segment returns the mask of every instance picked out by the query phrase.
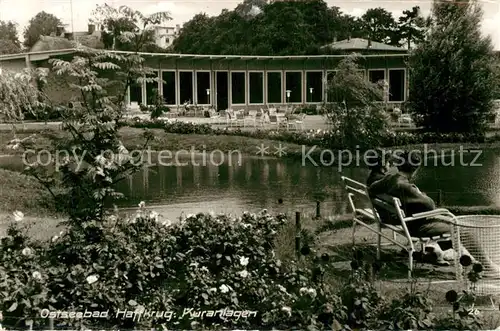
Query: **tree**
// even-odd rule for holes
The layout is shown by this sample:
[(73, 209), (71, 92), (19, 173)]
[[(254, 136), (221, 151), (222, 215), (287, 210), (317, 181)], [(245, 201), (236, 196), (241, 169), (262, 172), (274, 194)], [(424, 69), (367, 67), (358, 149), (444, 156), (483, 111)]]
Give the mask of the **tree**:
[[(255, 55), (318, 54), (320, 47), (333, 41), (334, 37), (347, 37), (347, 33), (342, 31), (347, 25), (341, 13), (335, 8), (329, 8), (324, 1), (318, 0), (295, 2), (277, 2), (266, 5), (259, 5), (263, 1), (255, 0), (248, 0), (238, 6), (235, 11), (226, 10), (216, 17), (209, 17), (204, 14), (198, 14), (190, 21), (186, 23), (173, 45), (175, 52), (197, 54), (244, 54)], [(251, 13), (252, 6), (262, 9), (259, 14), (246, 15)]]
[(177, 38), (173, 42), (173, 47), (175, 52), (191, 54), (220, 54), (210, 52), (212, 45), (220, 45), (211, 37), (215, 28), (216, 19), (210, 17), (204, 13), (199, 13), (193, 17), (190, 21), (186, 22)]
[(426, 29), (430, 23), (430, 22), (421, 15), (419, 6), (414, 6), (411, 10), (407, 10), (403, 11), (403, 15), (399, 17), (398, 25), (399, 25), (398, 31), (401, 37), (402, 41), (401, 45), (406, 44), (407, 48), (411, 49), (413, 45), (419, 44), (425, 39), (426, 33)]
[(409, 105), (417, 123), (432, 131), (441, 132), (460, 132), (483, 133), (493, 106), (494, 92), (494, 86), (499, 83), (495, 78), (494, 69), (494, 56), (491, 38), (482, 36), (480, 28), (482, 17), (482, 11), (480, 5), (475, 1), (452, 1), (446, 2), (434, 1), (432, 11), (432, 25), (427, 39), (413, 51), (409, 61)]
[(21, 52), (21, 48), (12, 41), (8, 39), (0, 39), (0, 55), (5, 54), (12, 54), (19, 53)]
[(0, 54), (7, 54), (18, 53), (21, 51), (20, 46), (20, 42), (18, 36), (17, 28), (17, 24), (13, 22), (9, 21), (5, 22), (6, 21), (0, 21)]
[(42, 11), (35, 15), (29, 22), (24, 32), (24, 47), (31, 48), (38, 41), (41, 35), (45, 35), (46, 36), (57, 32), (59, 26), (63, 25), (62, 24), (61, 20), (52, 14)]
[(381, 144), (382, 140), (386, 135), (390, 127), (388, 116), (383, 105), (377, 101), (381, 99), (383, 95), (382, 87), (378, 84), (372, 83), (366, 80), (360, 72), (357, 63), (358, 55), (350, 55), (341, 61), (338, 66), (335, 74), (335, 78), (330, 80), (327, 86), (328, 100), (324, 105), (325, 114), (331, 126), (331, 130), (335, 133), (334, 137), (340, 137), (340, 141), (336, 141), (337, 147), (343, 146), (353, 148), (359, 146), (367, 148), (372, 148)]
[(21, 73), (0, 69), (0, 113), (3, 120), (9, 123), (15, 123), (23, 120), (26, 112), (37, 112), (44, 104), (44, 99), (38, 88), (33, 88), (35, 83), (44, 81), (48, 71), (41, 68), (33, 70), (26, 69)]
[(361, 18), (362, 29), (365, 39), (369, 39), (375, 41), (392, 45), (399, 45), (400, 41), (400, 36), (397, 28), (397, 24), (392, 14), (383, 8), (368, 9)]
[(267, 1), (265, 0), (244, 0), (242, 3), (238, 4), (234, 11), (235, 12), (239, 14), (243, 17), (248, 17), (248, 18), (252, 17), (257, 13), (261, 13), (266, 5), (267, 5)]
[(102, 40), (106, 49), (113, 49), (125, 51), (131, 51), (136, 50), (138, 45), (142, 45), (140, 51), (144, 51), (144, 49), (152, 46), (155, 42), (154, 27), (163, 23), (171, 19), (169, 12), (160, 12), (149, 15), (144, 14), (127, 6), (121, 6), (117, 8), (105, 4), (103, 5), (98, 5), (96, 9), (92, 12), (92, 18), (88, 21), (101, 27), (102, 31)]

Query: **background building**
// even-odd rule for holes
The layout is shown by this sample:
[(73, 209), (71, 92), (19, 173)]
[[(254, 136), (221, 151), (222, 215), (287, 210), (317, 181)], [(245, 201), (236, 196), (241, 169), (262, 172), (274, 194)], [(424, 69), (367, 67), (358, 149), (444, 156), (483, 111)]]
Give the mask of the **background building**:
[(167, 48), (172, 45), (173, 42), (175, 38), (179, 35), (181, 28), (181, 27), (178, 23), (175, 27), (161, 26), (155, 27), (155, 31), (156, 45), (163, 48)]

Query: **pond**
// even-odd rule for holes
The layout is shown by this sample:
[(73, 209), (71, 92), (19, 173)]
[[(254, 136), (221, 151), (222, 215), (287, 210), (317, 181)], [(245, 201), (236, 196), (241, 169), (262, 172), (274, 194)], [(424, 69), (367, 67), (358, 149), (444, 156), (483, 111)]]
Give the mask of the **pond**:
[[(315, 206), (314, 193), (325, 191), (328, 195), (321, 209), (326, 214), (348, 212), (345, 196), (341, 184), (341, 176), (345, 175), (364, 182), (369, 171), (364, 167), (354, 166), (339, 172), (338, 166), (318, 167), (309, 162), (304, 165), (298, 160), (248, 157), (243, 159), (240, 165), (235, 162), (213, 165), (196, 166), (191, 163), (181, 166), (154, 166), (140, 171), (130, 178), (118, 184), (117, 189), (126, 195), (126, 199), (120, 202), (120, 207), (135, 207), (142, 199), (149, 205), (154, 205), (166, 217), (172, 219), (177, 218), (183, 212), (187, 214), (211, 211), (238, 214), (244, 211), (254, 212), (266, 208), (271, 211), (293, 211), (314, 212)], [(418, 172), (416, 183), (421, 190), (436, 198), (438, 190), (442, 191), (443, 203), (447, 205), (491, 205), (500, 206), (500, 150), (491, 149), (485, 151), (472, 163), (477, 153), (473, 152), (465, 153), (460, 161), (460, 155), (432, 158), (427, 158), (427, 164)], [(20, 158), (3, 157), (0, 161), (2, 167), (17, 170), (22, 169), (22, 163)]]

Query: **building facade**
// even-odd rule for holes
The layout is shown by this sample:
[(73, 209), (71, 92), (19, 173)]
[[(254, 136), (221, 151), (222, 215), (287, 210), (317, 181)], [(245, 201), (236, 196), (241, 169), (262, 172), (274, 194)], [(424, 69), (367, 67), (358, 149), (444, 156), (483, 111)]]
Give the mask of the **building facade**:
[(159, 26), (154, 28), (154, 32), (156, 41), (156, 45), (163, 48), (167, 48), (171, 46), (174, 40), (179, 34), (181, 29), (180, 25), (177, 25), (174, 27)]
[[(346, 55), (282, 56), (195, 55), (178, 54), (142, 53), (147, 66), (152, 67), (159, 82), (135, 84), (128, 89), (128, 102), (133, 107), (139, 104), (154, 104), (156, 95), (161, 95), (165, 103), (172, 108), (181, 107), (186, 103), (204, 106), (212, 106), (219, 110), (231, 108), (242, 109), (257, 109), (272, 105), (313, 105), (328, 101), (329, 97), (327, 91), (328, 82), (335, 78), (336, 69), (339, 63)], [(384, 101), (396, 107), (407, 100), (408, 92), (408, 73), (406, 68), (407, 52), (378, 52), (361, 55), (358, 62), (360, 71), (366, 79), (375, 82), (384, 81), (388, 94)], [(76, 50), (59, 50), (0, 56), (0, 66), (8, 70), (18, 70), (28, 67), (48, 67), (48, 59), (61, 56), (70, 57)], [(67, 103), (79, 97), (79, 93), (72, 93), (59, 77), (49, 77), (49, 83), (45, 86), (46, 94), (56, 103)]]

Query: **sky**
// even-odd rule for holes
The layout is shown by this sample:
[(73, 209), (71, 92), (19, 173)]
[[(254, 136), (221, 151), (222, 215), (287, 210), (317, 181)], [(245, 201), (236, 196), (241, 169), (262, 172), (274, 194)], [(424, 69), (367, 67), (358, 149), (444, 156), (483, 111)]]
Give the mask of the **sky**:
[[(139, 0), (73, 0), (71, 6), (71, 1), (67, 0), (0, 0), (0, 20), (10, 20), (18, 23), (20, 34), (28, 23), (29, 19), (42, 10), (53, 14), (60, 18), (67, 26), (68, 31), (72, 31), (72, 24), (75, 31), (86, 31), (89, 17), (93, 9), (99, 4), (107, 3), (114, 6), (126, 5), (145, 13), (151, 13), (159, 11), (169, 11), (173, 19), (167, 24), (172, 26), (189, 21), (193, 16), (201, 12), (211, 15), (218, 15), (224, 9), (234, 9), (241, 1), (215, 0), (185, 0), (179, 1), (167, 0), (161, 1)], [(344, 1), (326, 0), (329, 6), (338, 6), (345, 13), (360, 17), (368, 8), (382, 7), (391, 12), (397, 19), (403, 10), (419, 5), (424, 14), (429, 14), (432, 0), (404, 0), (394, 1), (350, 0)], [(491, 36), (496, 50), (500, 50), (500, 0), (480, 0), (484, 10), (484, 18), (482, 27), (483, 33)]]

